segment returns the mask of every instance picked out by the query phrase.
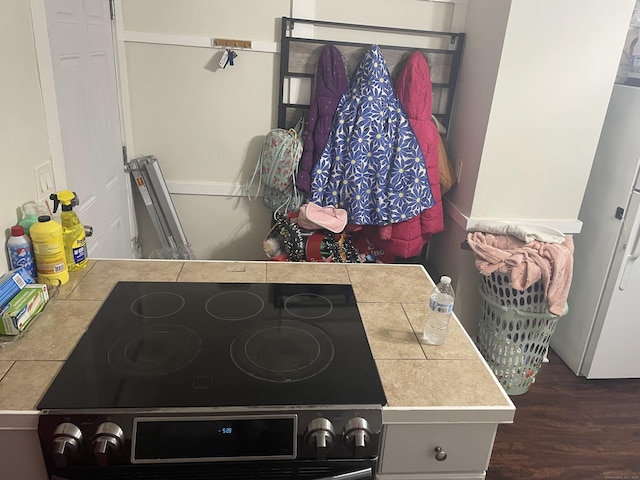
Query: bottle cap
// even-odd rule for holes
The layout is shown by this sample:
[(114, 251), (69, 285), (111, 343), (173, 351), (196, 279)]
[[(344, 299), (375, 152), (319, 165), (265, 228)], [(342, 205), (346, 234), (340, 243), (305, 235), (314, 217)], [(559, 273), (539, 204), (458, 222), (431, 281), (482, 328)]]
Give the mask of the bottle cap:
[(11, 235), (16, 237), (24, 235), (24, 230), (23, 226), (17, 225), (11, 227)]
[(451, 278), (447, 276), (442, 276), (440, 280), (441, 282), (446, 284), (451, 283)]
[(43, 222), (41, 223), (47, 222), (51, 220), (51, 217), (48, 215), (42, 215), (38, 217), (38, 222)]

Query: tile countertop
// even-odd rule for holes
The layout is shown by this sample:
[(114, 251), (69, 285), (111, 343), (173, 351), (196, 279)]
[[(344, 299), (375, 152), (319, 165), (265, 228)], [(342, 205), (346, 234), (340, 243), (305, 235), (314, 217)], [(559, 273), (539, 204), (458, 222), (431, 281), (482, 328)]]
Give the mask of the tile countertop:
[(390, 421), (429, 421), (430, 415), (446, 416), (448, 412), (474, 420), (480, 410), (487, 421), (510, 422), (516, 409), (495, 379), (457, 319), (451, 322), (449, 334), (444, 346), (427, 346), (420, 336), (433, 283), (421, 265), (348, 264), (158, 260), (91, 260), (86, 270), (72, 273), (69, 283), (62, 286), (30, 328), (16, 341), (0, 349), (0, 411), (32, 411), (117, 281), (241, 282), (324, 283), (352, 284), (373, 354), (376, 361), (388, 401), (385, 412)]

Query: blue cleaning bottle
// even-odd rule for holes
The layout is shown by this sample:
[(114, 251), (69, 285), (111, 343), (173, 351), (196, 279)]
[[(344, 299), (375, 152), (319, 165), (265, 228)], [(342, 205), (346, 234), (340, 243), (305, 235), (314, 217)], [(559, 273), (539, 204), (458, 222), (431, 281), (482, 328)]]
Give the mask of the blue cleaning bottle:
[(11, 236), (7, 242), (7, 249), (9, 256), (11, 267), (13, 269), (20, 267), (24, 267), (31, 277), (35, 280), (37, 276), (36, 271), (36, 267), (33, 254), (31, 239), (26, 235), (22, 226), (17, 225), (11, 227)]

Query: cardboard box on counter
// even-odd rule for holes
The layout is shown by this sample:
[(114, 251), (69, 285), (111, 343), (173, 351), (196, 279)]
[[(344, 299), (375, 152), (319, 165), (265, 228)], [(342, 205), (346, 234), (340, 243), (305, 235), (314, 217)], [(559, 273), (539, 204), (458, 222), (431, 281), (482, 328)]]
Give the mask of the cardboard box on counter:
[(0, 323), (0, 335), (17, 335), (26, 328), (31, 321), (44, 307), (49, 298), (46, 284), (33, 284), (27, 285), (14, 296), (10, 301), (0, 312), (2, 319)]
[(0, 278), (0, 309), (5, 307), (6, 304), (20, 291), (28, 285), (34, 283), (34, 279), (32, 278), (24, 267), (20, 267), (3, 274)]

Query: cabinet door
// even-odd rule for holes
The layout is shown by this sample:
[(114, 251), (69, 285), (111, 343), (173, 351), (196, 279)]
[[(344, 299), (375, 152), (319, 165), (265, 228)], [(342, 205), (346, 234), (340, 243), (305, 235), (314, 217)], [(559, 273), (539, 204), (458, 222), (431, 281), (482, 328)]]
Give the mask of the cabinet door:
[(43, 459), (40, 445), (36, 430), (7, 430), (0, 428), (0, 475), (0, 479), (41, 480), (45, 480), (48, 478)]
[[(422, 473), (455, 472), (484, 472), (488, 466), (496, 431), (497, 425), (489, 423), (477, 424), (394, 424), (385, 426), (385, 437), (381, 454), (379, 472), (384, 474), (389, 473)], [(440, 448), (440, 455), (437, 454), (436, 448)]]

